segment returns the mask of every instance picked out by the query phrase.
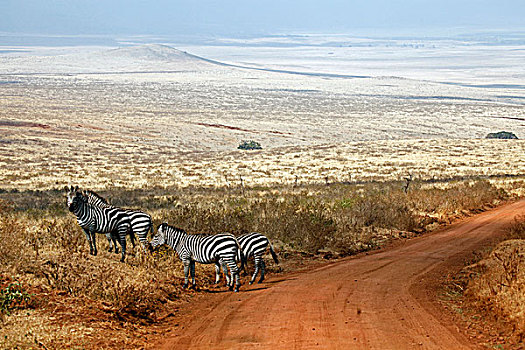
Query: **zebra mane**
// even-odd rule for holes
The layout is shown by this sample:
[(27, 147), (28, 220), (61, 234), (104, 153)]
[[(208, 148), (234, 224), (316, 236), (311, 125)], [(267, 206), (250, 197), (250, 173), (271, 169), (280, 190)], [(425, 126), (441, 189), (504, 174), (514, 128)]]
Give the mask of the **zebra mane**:
[(184, 229), (169, 225), (170, 224), (164, 223), (162, 223), (158, 225), (157, 230), (158, 231), (162, 225), (165, 231), (165, 229), (169, 229), (173, 231), (182, 233), (187, 234), (187, 233)]
[(95, 192), (91, 190), (85, 190), (85, 192), (88, 196), (92, 196), (100, 200), (101, 201), (105, 204), (109, 204), (109, 203), (106, 199)]

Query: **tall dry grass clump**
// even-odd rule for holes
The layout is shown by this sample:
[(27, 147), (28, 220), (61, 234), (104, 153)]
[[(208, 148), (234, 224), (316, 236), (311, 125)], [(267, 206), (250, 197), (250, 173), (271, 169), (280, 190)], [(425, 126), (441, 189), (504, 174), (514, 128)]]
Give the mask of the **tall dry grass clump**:
[(509, 237), (515, 238), (504, 241), (497, 245), (488, 257), (467, 268), (471, 276), (465, 294), (474, 305), (485, 313), (492, 314), (500, 323), (509, 323), (512, 328), (512, 334), (518, 343), (525, 342), (525, 217), (518, 217), (516, 221), (509, 229)]

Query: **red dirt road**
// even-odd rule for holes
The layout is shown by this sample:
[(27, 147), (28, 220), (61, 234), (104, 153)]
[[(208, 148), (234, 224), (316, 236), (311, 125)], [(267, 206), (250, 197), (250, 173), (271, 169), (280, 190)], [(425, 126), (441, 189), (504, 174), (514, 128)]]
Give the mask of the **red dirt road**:
[(457, 272), (474, 250), (482, 247), (492, 238), (502, 233), (503, 228), (518, 214), (525, 214), (525, 201), (519, 201), (472, 217), (443, 230), (416, 238), (376, 253), (348, 258), (313, 270), (285, 276), (254, 286), (243, 285), (240, 293), (221, 293), (205, 295), (182, 311), (178, 323), (155, 348), (172, 349), (309, 349), (362, 349), (468, 349), (477, 348), (452, 322), (437, 300), (440, 286), (447, 274)]

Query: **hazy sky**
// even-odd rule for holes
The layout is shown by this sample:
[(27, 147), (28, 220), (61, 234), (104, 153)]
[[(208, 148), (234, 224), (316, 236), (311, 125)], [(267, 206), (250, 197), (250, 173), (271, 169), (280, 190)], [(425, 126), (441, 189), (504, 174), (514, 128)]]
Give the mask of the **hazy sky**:
[(170, 35), (183, 34), (239, 36), (294, 32), (350, 32), (354, 31), (387, 32), (431, 32), (436, 29), (459, 28), (479, 30), (508, 29), (523, 29), (525, 25), (525, 0), (333, 0), (216, 0), (159, 0), (0, 0), (0, 31), (39, 34), (159, 34)]

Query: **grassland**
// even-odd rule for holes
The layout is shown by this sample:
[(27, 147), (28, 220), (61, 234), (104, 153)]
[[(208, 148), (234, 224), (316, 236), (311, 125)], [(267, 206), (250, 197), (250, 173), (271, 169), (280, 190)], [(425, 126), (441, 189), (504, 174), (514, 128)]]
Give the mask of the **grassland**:
[[(84, 236), (66, 207), (61, 188), (72, 184), (99, 191), (115, 205), (142, 209), (152, 214), (155, 224), (166, 221), (192, 232), (264, 232), (276, 243), (286, 271), (295, 270), (306, 264), (377, 248), (393, 240), (418, 235), (507, 200), (524, 195), (525, 142), (482, 139), (489, 132), (505, 130), (524, 136), (521, 88), (481, 88), (392, 77), (344, 78), (265, 72), (206, 64), (170, 51), (161, 53), (175, 59), (165, 72), (166, 61), (144, 59), (144, 49), (111, 52), (98, 58), (99, 67), (84, 67), (81, 63), (92, 62), (93, 55), (81, 62), (79, 56), (4, 58), (0, 75), (0, 241), (10, 243), (0, 245), (0, 280), (2, 291), (15, 281), (32, 297), (27, 301), (5, 307), (0, 335), (1, 347), (94, 348), (141, 348), (162, 329), (161, 321), (204, 293), (221, 291), (210, 285), (211, 270), (198, 266), (200, 292), (181, 290), (181, 265), (169, 250), (152, 257), (135, 250), (122, 265), (117, 257), (101, 249), (99, 257), (89, 257)], [(235, 150), (242, 139), (260, 141), (263, 151)]]
[[(201, 97), (204, 105), (214, 99), (225, 100), (229, 94), (236, 96), (241, 92), (200, 86), (193, 94), (180, 87), (133, 83), (122, 84), (49, 79), (34, 78), (27, 82), (2, 85), (0, 105), (0, 181), (4, 189), (49, 189), (74, 183), (97, 189), (116, 186), (131, 188), (140, 187), (206, 186), (210, 187), (237, 186), (242, 178), (247, 185), (264, 185), (353, 181), (383, 181), (400, 180), (409, 174), (422, 179), (502, 175), (522, 175), (525, 164), (525, 143), (520, 140), (507, 141), (482, 139), (485, 133), (500, 129), (521, 130), (520, 122), (510, 119), (495, 119), (482, 115), (520, 116), (519, 107), (506, 105), (453, 104), (387, 101), (386, 106), (374, 99), (364, 101), (371, 114), (386, 110), (396, 115), (358, 118), (340, 106), (353, 98), (346, 96), (322, 99), (308, 111), (297, 111), (307, 99), (318, 100), (319, 96), (311, 96), (307, 93), (268, 93), (254, 92), (244, 98), (250, 100), (258, 96), (261, 101), (246, 109), (241, 106), (181, 106)], [(250, 152), (235, 150), (242, 139), (255, 139), (263, 145), (264, 150)], [(179, 93), (188, 95), (173, 104), (167, 103)], [(433, 115), (433, 121), (427, 124), (420, 115)], [(467, 118), (461, 114), (482, 116)], [(207, 96), (199, 97), (201, 89)], [(396, 140), (384, 139), (386, 134)], [(152, 99), (145, 104), (146, 95)], [(444, 114), (435, 115), (444, 108)], [(451, 125), (461, 120), (458, 126)]]

